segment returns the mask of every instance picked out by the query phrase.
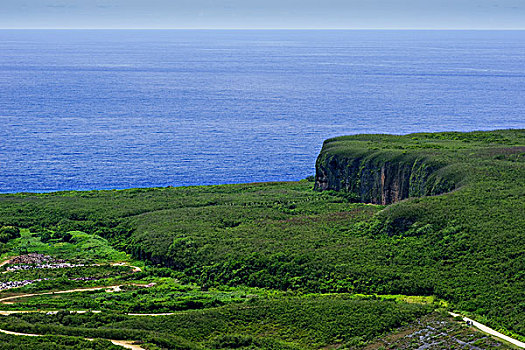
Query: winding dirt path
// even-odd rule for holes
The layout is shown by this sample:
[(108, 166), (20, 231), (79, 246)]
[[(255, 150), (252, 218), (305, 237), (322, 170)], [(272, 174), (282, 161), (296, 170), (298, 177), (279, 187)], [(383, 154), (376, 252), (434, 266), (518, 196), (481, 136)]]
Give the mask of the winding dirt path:
[(36, 334), (32, 334), (16, 332), (5, 330), (0, 329), (0, 333), (8, 334), (10, 335), (23, 336), (27, 336), (34, 337), (43, 336), (41, 335)]
[[(16, 295), (0, 299), (0, 303), (4, 304), (9, 303), (10, 300), (34, 296), (60, 294), (89, 291), (104, 290), (108, 292), (118, 292), (123, 285), (114, 285), (112, 286), (81, 288), (62, 291), (38, 293)], [(525, 349), (525, 343), (507, 336), (485, 325), (456, 313), (450, 312), (448, 313), (454, 317), (462, 317), (463, 320), (470, 323), (484, 333), (494, 336), (521, 348)], [(121, 346), (127, 349), (136, 350), (144, 350), (144, 348), (133, 344), (133, 341), (107, 339), (116, 345)], [(30, 337), (44, 336), (39, 334), (34, 334), (14, 332), (0, 329), (0, 333), (21, 336), (32, 336)], [(176, 314), (173, 312), (167, 313), (152, 313), (148, 314), (130, 313), (126, 314), (130, 316), (166, 316)], [(42, 310), (16, 311), (0, 311), (0, 315), (8, 315), (20, 313), (47, 312)], [(111, 266), (128, 266), (132, 268), (134, 273), (143, 271), (140, 267), (134, 266), (124, 262), (112, 263)], [(1, 267), (9, 263), (12, 258), (9, 258), (0, 263), (0, 267)], [(89, 312), (86, 310), (72, 311), (78, 313), (84, 313)], [(59, 311), (46, 311), (50, 313), (56, 313)], [(102, 311), (92, 311), (91, 312), (99, 313)], [(99, 264), (94, 264), (90, 266), (99, 266)], [(87, 338), (83, 338), (92, 341), (93, 339)]]
[[(142, 272), (141, 268), (137, 266), (131, 265), (129, 263), (123, 262), (115, 262), (117, 263), (112, 263), (109, 265), (114, 266), (126, 266), (132, 268), (132, 272), (134, 273), (138, 272)], [(104, 266), (104, 264), (86, 264), (88, 265), (76, 266), (69, 266), (59, 267), (61, 268), (82, 267), (91, 267)], [(0, 263), (0, 267), (1, 267), (9, 263), (11, 258), (9, 258), (9, 259)], [(12, 270), (10, 271), (3, 271), (2, 274), (4, 274), (12, 272), (16, 272), (18, 270)]]
[[(52, 314), (56, 314), (60, 311), (55, 310), (51, 311), (41, 310), (6, 310), (4, 311), (0, 310), (0, 315), (5, 316), (7, 316), (16, 314), (31, 313), (41, 313)], [(71, 313), (83, 314), (88, 312), (93, 313), (100, 313), (103, 311), (97, 310), (75, 310), (73, 311), (68, 311)]]
[(483, 332), (504, 340), (508, 342), (521, 348), (525, 348), (525, 343), (509, 337), (499, 332), (498, 332), (491, 328), (478, 322), (471, 319), (463, 316), (459, 314), (451, 312), (449, 312), (450, 315), (454, 317), (462, 317), (462, 319), (466, 322), (470, 322), (473, 326), (477, 328)]
[[(105, 339), (108, 340), (115, 345), (121, 346), (127, 349), (136, 350), (146, 350), (138, 345), (134, 345), (132, 341), (116, 340), (111, 339)], [(36, 334), (24, 333), (16, 332), (5, 330), (0, 329), (0, 333), (8, 334), (11, 335), (20, 336), (37, 337), (44, 336), (46, 335)], [(86, 340), (91, 341), (95, 340), (92, 338), (83, 338)]]
[(128, 263), (123, 262), (121, 263), (113, 263), (110, 265), (115, 266), (127, 266), (132, 268), (133, 270), (133, 272), (142, 272), (142, 269), (140, 267), (131, 265)]
[(13, 257), (8, 257), (10, 258), (6, 258), (8, 259), (2, 262), (0, 262), (0, 267), (1, 267), (9, 263), (12, 258)]
[[(89, 291), (104, 290), (108, 292), (118, 292), (123, 285), (115, 285), (111, 286), (83, 288), (62, 291), (26, 294), (7, 297), (0, 299), (1, 304), (9, 303), (10, 300), (33, 296), (46, 295), (60, 294)], [(525, 349), (525, 343), (507, 336), (485, 325), (456, 313), (450, 312), (448, 313), (454, 317), (461, 317), (465, 322), (469, 322), (481, 331), (487, 334), (494, 336), (519, 347)], [(141, 347), (133, 344), (133, 341), (113, 340), (109, 339), (113, 344), (122, 346), (128, 349), (137, 350), (145, 350)], [(131, 313), (127, 313), (128, 316), (166, 316), (175, 314), (173, 311), (168, 313), (151, 313), (147, 314)], [(0, 315), (8, 315), (20, 313), (47, 312), (42, 310), (29, 310), (27, 311), (0, 311)], [(0, 329), (0, 332), (7, 334), (25, 336), (41, 336), (43, 335), (13, 332)], [(72, 311), (78, 313), (84, 313), (89, 312), (86, 310)], [(50, 313), (56, 313), (59, 311), (46, 311)], [(91, 312), (99, 313), (102, 311), (92, 311)], [(88, 340), (92, 340), (94, 339), (84, 338)]]
[(81, 292), (88, 291), (105, 290), (108, 292), (118, 292), (123, 285), (115, 285), (113, 286), (97, 287), (83, 288), (61, 291), (50, 292), (38, 293), (23, 294), (2, 298), (0, 299), (0, 303), (5, 303), (10, 300), (27, 297), (45, 295), (63, 294), (68, 293)]
[[(43, 295), (62, 294), (67, 293), (89, 291), (97, 290), (116, 291), (120, 290), (121, 285), (115, 286), (98, 287), (77, 289), (64, 291), (50, 292), (41, 293), (25, 294), (8, 297), (0, 299), (0, 303), (6, 303), (6, 301), (19, 298)], [(146, 350), (138, 345), (133, 344), (134, 341), (107, 339), (115, 345), (121, 346), (127, 349), (136, 350)], [(6, 330), (0, 329), (1, 333), (20, 336), (30, 336), (35, 337), (44, 335), (26, 333), (14, 332)], [(46, 312), (46, 311), (31, 310), (29, 311), (0, 311), (0, 315), (6, 316), (12, 314), (23, 313)], [(84, 313), (89, 312), (86, 310), (74, 311), (77, 313)], [(56, 313), (59, 311), (47, 311), (50, 313)], [(91, 311), (95, 313), (99, 313), (102, 311)], [(94, 339), (88, 338), (83, 338), (91, 341)]]
[[(63, 294), (68, 293), (91, 291), (104, 290), (107, 292), (118, 292), (123, 285), (114, 285), (112, 286), (95, 287), (85, 288), (80, 288), (62, 291), (38, 293), (30, 293), (6, 297), (0, 299), (0, 303), (5, 304), (12, 300), (27, 297), (45, 295)], [(115, 345), (123, 347), (127, 349), (136, 350), (146, 350), (138, 345), (133, 345), (134, 341), (123, 340), (107, 339), (108, 340)], [(21, 333), (0, 329), (0, 333), (18, 336), (25, 336), (34, 337), (45, 336), (40, 334)], [(132, 269), (134, 273), (143, 271), (140, 267), (131, 265), (125, 262), (118, 262), (116, 263), (112, 263), (111, 266), (128, 266)], [(0, 315), (5, 316), (13, 314), (22, 313), (45, 312), (47, 311), (29, 310), (30, 311), (0, 311)], [(0, 267), (1, 267), (9, 263), (12, 257), (10, 257), (0, 263)], [(86, 310), (74, 311), (77, 313), (84, 313), (89, 312)], [(83, 338), (92, 342), (95, 339), (87, 338)], [(100, 266), (100, 264), (92, 264), (91, 266)], [(50, 313), (56, 313), (59, 311), (48, 311)], [(99, 313), (102, 311), (90, 311), (95, 313)], [(3, 273), (9, 272), (7, 270)]]

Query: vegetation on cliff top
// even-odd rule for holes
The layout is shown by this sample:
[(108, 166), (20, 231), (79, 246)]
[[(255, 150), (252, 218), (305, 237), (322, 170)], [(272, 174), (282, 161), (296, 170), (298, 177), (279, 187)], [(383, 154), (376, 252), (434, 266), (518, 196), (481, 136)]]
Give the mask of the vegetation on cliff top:
[[(365, 163), (372, 159), (378, 170), (386, 164), (405, 162), (411, 164), (418, 160), (431, 165), (436, 174), (429, 173), (429, 177), (445, 179), (455, 191), (439, 196), (413, 198), (391, 205), (375, 216), (376, 223), (370, 227), (369, 233), (377, 240), (386, 239), (388, 243), (383, 254), (391, 258), (389, 264), (393, 270), (399, 270), (401, 266), (409, 266), (413, 274), (424, 271), (413, 285), (428, 286), (429, 292), (451, 302), (459, 309), (488, 317), (493, 325), (506, 325), (523, 335), (525, 330), (520, 318), (525, 312), (525, 130), (502, 130), (489, 132), (416, 134), (402, 136), (382, 135), (359, 135), (336, 138), (326, 141), (318, 160), (318, 168), (329, 172), (328, 176), (342, 181), (343, 172), (337, 167), (342, 163), (348, 164), (354, 161)], [(366, 170), (361, 169), (352, 174), (358, 181), (361, 176), (366, 176)], [(318, 180), (322, 175), (318, 170)]]

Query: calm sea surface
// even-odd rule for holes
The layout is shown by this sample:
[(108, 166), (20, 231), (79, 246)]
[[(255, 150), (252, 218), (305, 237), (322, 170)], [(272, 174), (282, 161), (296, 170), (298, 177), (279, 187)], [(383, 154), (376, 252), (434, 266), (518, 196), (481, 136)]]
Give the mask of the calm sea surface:
[(525, 127), (525, 31), (156, 31), (0, 31), (0, 192), (39, 191), (193, 185), (300, 179), (313, 174), (315, 160), (324, 139), (344, 134), (367, 133), (401, 133), (451, 130), (464, 131), (484, 129)]

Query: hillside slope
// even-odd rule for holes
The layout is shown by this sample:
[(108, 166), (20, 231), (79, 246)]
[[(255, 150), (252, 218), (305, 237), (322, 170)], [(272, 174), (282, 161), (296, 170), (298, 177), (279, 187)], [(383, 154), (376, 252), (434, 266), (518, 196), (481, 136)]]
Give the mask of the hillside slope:
[(427, 286), (427, 291), (452, 302), (460, 309), (486, 316), (496, 323), (511, 325), (515, 331), (525, 335), (525, 329), (520, 320), (525, 311), (525, 130), (502, 130), (489, 132), (414, 134), (402, 136), (384, 135), (360, 135), (335, 138), (326, 141), (317, 161), (316, 189), (341, 191), (355, 201), (387, 204), (394, 203), (378, 214), (376, 224), (369, 228), (370, 235), (378, 240), (389, 238), (390, 242), (385, 247), (386, 265), (395, 271), (404, 266), (409, 267), (418, 278), (413, 284), (410, 292), (417, 292), (417, 286)]
[[(466, 133), (413, 134), (404, 136), (361, 135), (331, 139), (325, 143), (317, 163), (316, 188), (323, 191), (313, 191), (311, 182), (257, 184), (80, 192), (61, 192), (46, 194), (17, 194), (0, 196), (0, 225), (27, 228), (36, 236), (64, 237), (66, 232), (79, 231), (103, 236), (114, 246), (148, 262), (173, 268), (182, 282), (195, 282), (205, 290), (212, 287), (241, 285), (316, 293), (365, 293), (417, 295), (435, 295), (446, 300), (457, 310), (469, 312), (496, 328), (503, 327), (525, 336), (525, 325), (521, 322), (525, 309), (525, 130)], [(0, 246), (0, 253), (10, 247), (8, 243)]]

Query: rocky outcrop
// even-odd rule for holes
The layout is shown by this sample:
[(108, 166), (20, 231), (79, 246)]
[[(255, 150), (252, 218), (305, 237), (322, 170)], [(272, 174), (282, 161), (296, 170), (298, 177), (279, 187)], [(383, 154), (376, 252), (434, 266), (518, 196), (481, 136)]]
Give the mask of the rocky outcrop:
[(453, 190), (455, 186), (444, 174), (441, 170), (446, 164), (404, 154), (373, 152), (369, 154), (351, 155), (332, 154), (322, 151), (317, 160), (316, 167), (315, 190), (327, 190), (344, 191), (350, 193), (355, 200), (361, 202), (387, 205), (411, 197), (441, 194)]

